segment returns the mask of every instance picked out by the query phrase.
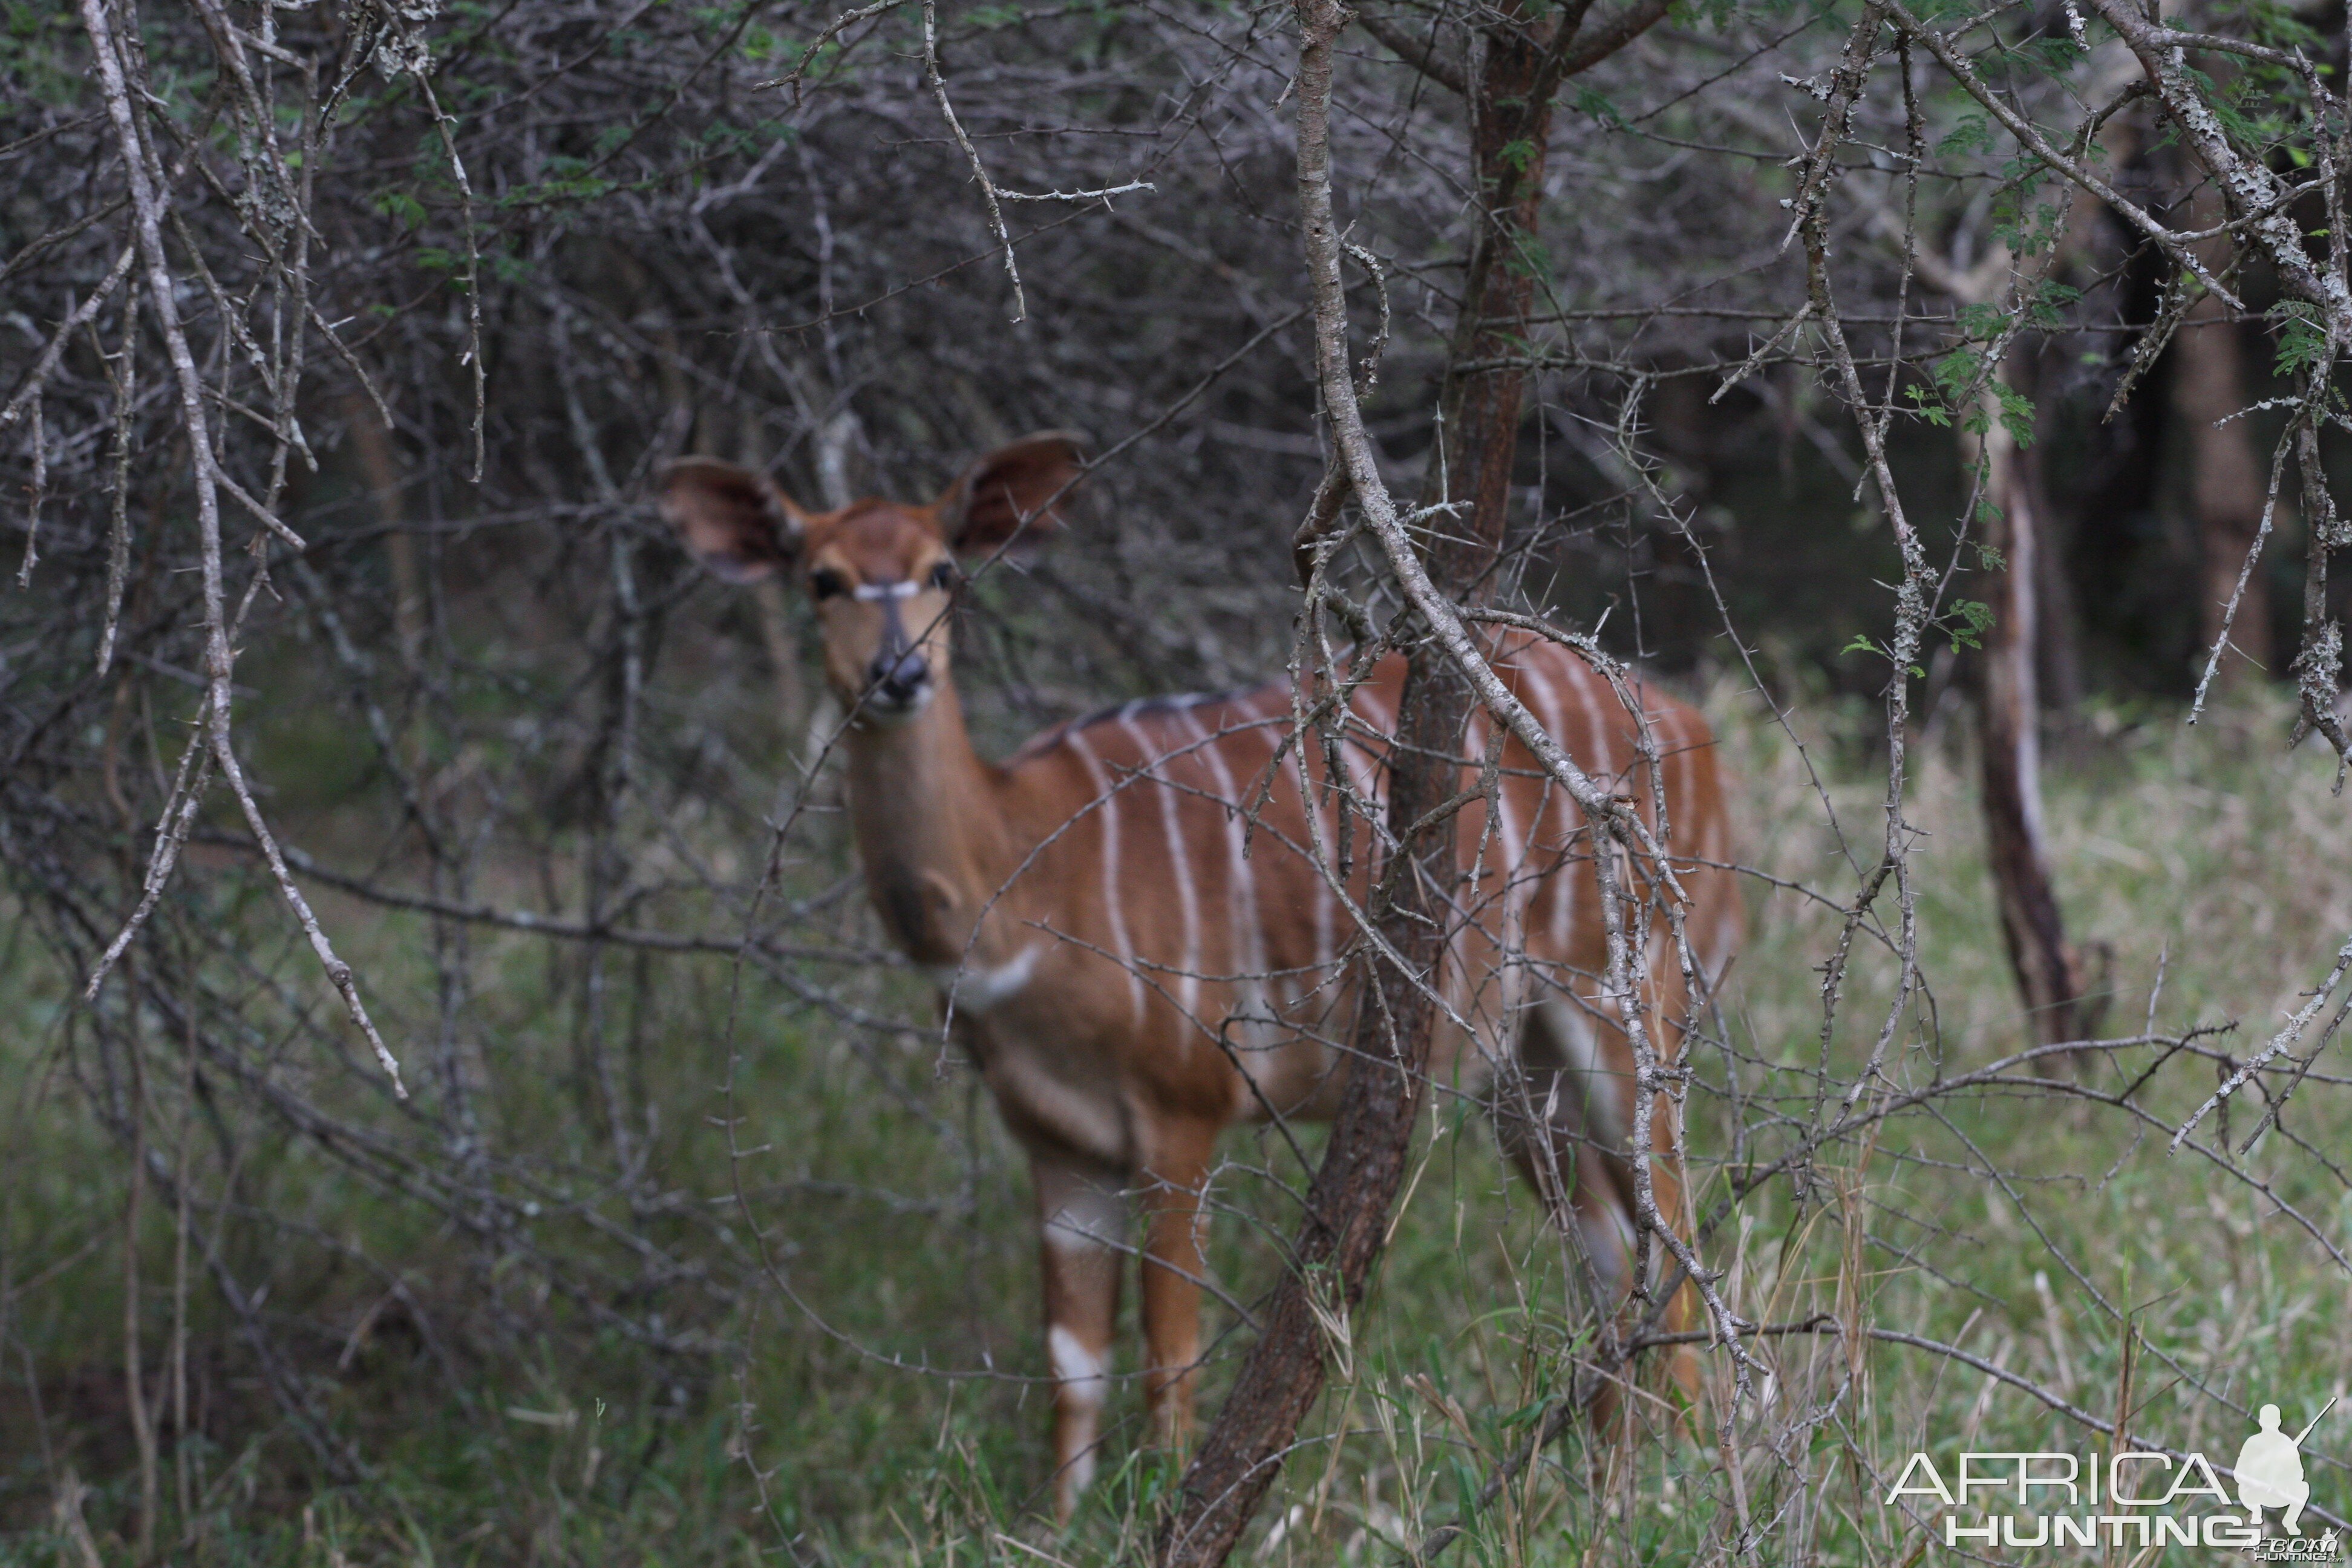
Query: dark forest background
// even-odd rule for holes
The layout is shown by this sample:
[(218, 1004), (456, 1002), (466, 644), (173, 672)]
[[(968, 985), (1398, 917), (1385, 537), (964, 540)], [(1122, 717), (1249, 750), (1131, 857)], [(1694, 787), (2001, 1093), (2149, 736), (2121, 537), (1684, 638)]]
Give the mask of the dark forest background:
[[(1051, 553), (978, 583), (958, 611), (958, 665), (986, 744), (1121, 698), (1251, 683), (1290, 657), (1299, 599), (1290, 542), (1328, 465), (1300, 262), (1287, 8), (1160, 1), (956, 4), (837, 13), (789, 0), (58, 4), (0, 7), (0, 1563), (1107, 1559), (1139, 1541), (1166, 1479), (1137, 1457), (1107, 1484), (1094, 1534), (1057, 1544), (1039, 1522), (1041, 1394), (1019, 1163), (863, 909), (807, 607), (698, 573), (650, 504), (669, 460), (702, 452), (766, 467), (811, 506), (930, 498), (977, 453), (1034, 428), (1082, 432), (1098, 458)], [(2309, 531), (2290, 479), (2196, 733), (2183, 721), (2264, 513), (2275, 447), (2304, 383), (2293, 313), (2259, 255), (2213, 262), (2242, 310), (2097, 205), (2033, 171), (1922, 53), (1906, 53), (1924, 178), (1907, 188), (1899, 68), (1887, 62), (1841, 154), (1827, 233), (1847, 325), (1913, 518), (1955, 563), (1947, 602), (1991, 600), (1974, 552), (1965, 357), (1994, 336), (1962, 284), (1997, 247), (2050, 262), (2011, 361), (2016, 430), (2042, 523), (2035, 640), (2062, 892), (2116, 1027), (2247, 1020), (2251, 1038), (2340, 940), (2348, 887), (2315, 742), (2284, 751)], [(1783, 244), (1854, 5), (1763, 0), (1681, 3), (1560, 94), (1538, 240), (1505, 574), (1516, 597), (1706, 701), (1753, 788), (1741, 808), (1781, 884), (1869, 840), (1903, 569), (1850, 411), (1808, 336), (1803, 247)], [(1458, 7), (1395, 0), (1345, 36), (1333, 108), (1355, 330), (1390, 333), (1367, 412), (1400, 495), (1419, 489), (1475, 224)], [(2281, 1347), (2340, 1370), (2342, 1275), (2233, 1238), (2228, 1309), (2146, 1324), (2072, 1294), (2137, 1247), (2216, 1300), (2224, 1263), (2147, 1216), (2203, 1212), (2185, 1165), (2097, 1190), (1958, 1294), (1911, 1268), (1925, 1237), (2001, 1237), (1980, 1183), (1886, 1205), (1874, 1258), (1955, 1337), (2005, 1333), (2089, 1406), (2150, 1335), (2218, 1344), (2284, 1314)], [(82, 987), (144, 889), (207, 665), (194, 464), (88, 14), (120, 28), (171, 204), (163, 241), (225, 492), (237, 742), (294, 873), (358, 976), (413, 1097), (398, 1100), (278, 898), (248, 818), (216, 787), (191, 818), (183, 866), (95, 999)], [(1969, 765), (1980, 640), (1955, 611), (1930, 635), (1909, 698), (1938, 843), (1918, 1052), (1987, 1058), (2022, 1031), (1984, 880)], [(1513, 1405), (1486, 1319), (1538, 1227), (1490, 1157), (1390, 1268), (1397, 1377), (1452, 1389), (1501, 1452)], [(1822, 1049), (1816, 966), (1838, 926), (1759, 883), (1737, 1066), (1759, 1082)], [(2072, 122), (2129, 80), (2129, 56), (2040, 0), (1980, 18), (1981, 68), (2015, 101)], [(1343, 1472), (1361, 1498), (1279, 1520), (1296, 1561), (1372, 1560), (1467, 1483), (1377, 1456)], [(2144, 96), (2097, 127), (2095, 155), (2119, 188), (2179, 230), (2226, 216), (2205, 172)], [(2129, 1142), (1995, 1105), (1965, 1125), (2027, 1172), (2063, 1144), (2072, 1205)], [(2192, 24), (2347, 64), (2342, 8), (2195, 0)], [(1888, 1375), (1885, 1404), (1924, 1419), (1978, 1397)], [(2275, 82), (2252, 65), (2210, 67), (2251, 124)], [(1263, 1284), (1280, 1210), (1220, 1254)], [(1003, 200), (1017, 287), (961, 134)], [(2352, 477), (2339, 421), (2322, 433), (2326, 471)]]

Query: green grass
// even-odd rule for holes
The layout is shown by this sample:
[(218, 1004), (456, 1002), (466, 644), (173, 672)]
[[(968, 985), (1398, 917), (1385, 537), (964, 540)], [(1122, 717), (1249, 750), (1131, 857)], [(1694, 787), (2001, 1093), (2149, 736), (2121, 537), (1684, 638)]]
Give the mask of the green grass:
[[(260, 1387), (233, 1321), (201, 1279), (189, 1294), (190, 1347), (215, 1405), (186, 1458), (191, 1513), (166, 1442), (160, 1535), (177, 1562), (268, 1563), (1098, 1563), (1144, 1541), (1173, 1466), (1137, 1447), (1140, 1391), (1123, 1384), (1105, 1474), (1067, 1535), (1045, 1518), (1045, 1414), (1025, 1176), (989, 1109), (925, 1032), (858, 1044), (721, 955), (607, 961), (616, 1002), (604, 1037), (646, 1153), (636, 1226), (706, 1278), (627, 1290), (633, 1255), (586, 1218), (629, 1214), (610, 1184), (608, 1116), (583, 1055), (578, 954), (520, 931), (474, 933), (475, 1005), (457, 1055), (495, 1149), (525, 1152), (548, 1208), (526, 1239), (566, 1270), (601, 1269), (635, 1312), (710, 1348), (656, 1352), (597, 1322), (525, 1258), (498, 1252), (229, 1100), (240, 1201), (299, 1228), (232, 1223), (225, 1249), (240, 1279), (269, 1281), (271, 1322), (322, 1411), (370, 1467), (364, 1480), (330, 1486)], [(2116, 1406), (2126, 1331), (2066, 1267), (2127, 1314), (2141, 1342), (2133, 1429), (2227, 1462), (2248, 1427), (2161, 1363), (2160, 1351), (2228, 1400), (2313, 1407), (2352, 1378), (2347, 1281), (2308, 1236), (2147, 1125), (2016, 1093), (1965, 1099), (1823, 1151), (1807, 1193), (1769, 1184), (1708, 1242), (1738, 1310), (1774, 1321), (1833, 1311), (1962, 1345), (2104, 1415)], [(2317, 977), (2352, 924), (2352, 840), (2319, 757), (2281, 755), (2282, 710), (2254, 699), (2185, 731), (2173, 714), (2095, 712), (2049, 777), (2051, 826), (2074, 932), (2113, 951), (2111, 1034), (2242, 1019), (2221, 1047), (2242, 1056)], [(1560, 1254), (1475, 1116), (1440, 1105), (1372, 1304), (1353, 1324), (1346, 1364), (1261, 1517), (1257, 1562), (1375, 1563), (1454, 1511), (1556, 1390), (1584, 1326), (1567, 1309)], [(56, 1508), (68, 1468), (90, 1488), (79, 1509), (103, 1561), (128, 1563), (138, 1478), (121, 1397), (123, 1154), (88, 1113), (90, 1049), (66, 1026), (65, 983), (15, 922), (0, 951), (1, 1156), (0, 1563), (86, 1563)], [(1770, 1562), (1906, 1563), (1916, 1534), (1876, 1500), (1912, 1447), (2088, 1449), (2086, 1435), (2024, 1395), (1906, 1347), (1790, 1337), (1767, 1347), (1774, 1375), (1741, 1425), (1740, 1487)], [(1697, 1562), (1738, 1508), (1721, 1452), (1669, 1434), (1614, 1456), (1572, 1436), (1451, 1551), (1454, 1564)], [(1912, 803), (1923, 963), (1932, 989), (1889, 1070), (1907, 1084), (1979, 1065), (2022, 1043), (1981, 862), (1969, 761), (1952, 735), (1924, 747)], [(1702, 1211), (1724, 1190), (1736, 1079), (1759, 1158), (1789, 1145), (1766, 1111), (1810, 1110), (1832, 911), (1760, 887), (1722, 1022), (1739, 1063), (1704, 1047), (1691, 1115)], [(1740, 778), (1751, 858), (1836, 898), (1852, 889), (1803, 767), (1783, 735), (1724, 690), (1712, 702)], [(434, 979), (422, 921), (322, 894), (326, 914), (429, 1098)], [(1234, 1134), (1214, 1264), (1240, 1300), (1266, 1288), (1292, 1204), (1246, 1168), (1297, 1175), (1278, 1140)], [(1815, 721), (1816, 758), (1857, 854), (1882, 832), (1863, 713)], [(2247, 1163), (2340, 1247), (2352, 1237), (2352, 1197), (2312, 1156), (2273, 1134)], [(266, 897), (215, 872), (194, 914), (247, 935), (256, 970), (298, 988), (309, 979)], [(142, 1365), (157, 1377), (173, 1313), (173, 1216), (151, 1190), (141, 1236)], [(380, 1092), (297, 1051), (276, 1079), (367, 1127), (401, 1128)], [(1832, 1058), (1850, 1074), (1879, 1022), (1890, 971), (1872, 954), (1858, 961)], [(2342, 1089), (2307, 1083), (2287, 1124), (2324, 1153), (2352, 1147)], [(2215, 1081), (2211, 1063), (2178, 1058), (2143, 1092), (2155, 1121), (2177, 1121)], [(930, 1016), (920, 989), (887, 973), (849, 978), (861, 1003), (919, 1022)], [(725, 910), (682, 893), (639, 922), (723, 931)], [(680, 824), (678, 854), (759, 851), (717, 819)], [(1215, 1307), (1210, 1411), (1244, 1342)], [(446, 1365), (385, 1298), (395, 1279), (436, 1327)], [(2313, 1462), (2316, 1500), (2352, 1512), (2352, 1474)], [(230, 1157), (199, 1127), (188, 1145), (210, 1192)], [(154, 1089), (163, 1157), (178, 1158), (179, 1100)], [(2013, 1174), (2013, 1199), (1972, 1169), (1971, 1146)], [(834, 851), (819, 846), (793, 882), (820, 886)], [(1822, 1419), (1767, 1447), (1764, 1437), (1816, 1405)], [(1722, 1357), (1706, 1363), (1711, 1400), (1729, 1388)], [(854, 908), (831, 929), (863, 941)]]

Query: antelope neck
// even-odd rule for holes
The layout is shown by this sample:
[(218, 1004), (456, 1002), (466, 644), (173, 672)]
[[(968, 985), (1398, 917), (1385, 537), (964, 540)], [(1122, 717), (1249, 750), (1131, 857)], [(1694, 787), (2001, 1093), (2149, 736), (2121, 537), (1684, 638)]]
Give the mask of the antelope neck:
[[(979, 757), (971, 746), (954, 685), (943, 671), (934, 700), (905, 722), (853, 729), (846, 737), (849, 814), (870, 897), (894, 940), (918, 963), (935, 965), (994, 963), (993, 942), (971, 942), (974, 923), (1017, 863), (1002, 803), (1004, 773)], [(991, 931), (1004, 927), (1001, 910)]]

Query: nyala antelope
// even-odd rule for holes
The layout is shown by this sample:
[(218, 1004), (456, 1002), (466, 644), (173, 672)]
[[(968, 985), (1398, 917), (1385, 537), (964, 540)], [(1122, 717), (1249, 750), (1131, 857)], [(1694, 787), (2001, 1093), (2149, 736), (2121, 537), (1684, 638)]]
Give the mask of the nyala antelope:
[[(949, 618), (957, 563), (1058, 530), (1060, 497), (1082, 468), (1075, 439), (1046, 432), (984, 456), (929, 505), (867, 500), (825, 513), (800, 508), (764, 475), (700, 458), (674, 464), (662, 481), (661, 510), (698, 560), (737, 583), (789, 574), (815, 605), (827, 683), (851, 716), (845, 739), (849, 817), (874, 907), (893, 939), (941, 988), (960, 1035), (1032, 1165), (1054, 1394), (1056, 1510), (1066, 1519), (1091, 1473), (1108, 1376), (1130, 1196), (1142, 1207), (1142, 1379), (1156, 1439), (1181, 1446), (1191, 1424), (1203, 1261), (1202, 1202), (1220, 1131), (1239, 1121), (1328, 1116), (1339, 1100), (1353, 999), (1343, 983), (1350, 921), (1311, 858), (1339, 841), (1324, 747), (1288, 745), (1290, 686), (1141, 701), (1046, 731), (999, 765), (974, 752), (950, 667)], [(1471, 805), (1458, 826), (1465, 872), (1442, 983), (1452, 1013), (1430, 1055), (1436, 1083), (1495, 1098), (1503, 1145), (1570, 1233), (1608, 1304), (1624, 1299), (1635, 1254), (1633, 1051), (1599, 989), (1605, 945), (1587, 824), (1515, 739), (1501, 747), (1494, 809)], [(1740, 931), (1722, 786), (1705, 721), (1687, 707), (1654, 692), (1643, 699), (1660, 766), (1691, 943), (1706, 975), (1721, 973)], [(1519, 637), (1493, 647), (1501, 678), (1589, 773), (1648, 807), (1655, 781), (1636, 759), (1637, 721), (1589, 664), (1554, 643)], [(1403, 668), (1392, 654), (1354, 694), (1340, 763), (1363, 797), (1379, 801)], [(1662, 935), (1650, 948), (1654, 1037), (1671, 1058), (1687, 1010), (1680, 965)], [(1652, 1181), (1661, 1213), (1674, 1221), (1684, 1206), (1663, 1096), (1653, 1121)], [(1483, 772), (1491, 731), (1481, 716), (1466, 736), (1465, 783)], [(1360, 901), (1369, 875), (1360, 822), (1351, 877)], [(1668, 1303), (1669, 1330), (1689, 1322), (1687, 1289)]]

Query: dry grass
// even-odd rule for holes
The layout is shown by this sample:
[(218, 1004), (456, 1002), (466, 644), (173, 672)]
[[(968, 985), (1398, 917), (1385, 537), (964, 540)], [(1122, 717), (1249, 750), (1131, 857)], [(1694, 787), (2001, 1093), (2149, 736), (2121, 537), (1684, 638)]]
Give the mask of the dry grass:
[[(747, 1353), (661, 1358), (597, 1332), (520, 1280), (487, 1279), (458, 1240), (290, 1140), (257, 1143), (249, 1199), (388, 1258), (465, 1346), (453, 1386), (410, 1336), (355, 1329), (367, 1281), (269, 1272), (282, 1312), (348, 1333), (352, 1353), (288, 1331), (315, 1386), (375, 1469), (362, 1484), (322, 1487), (250, 1384), (227, 1326), (199, 1304), (196, 1348), (218, 1364), (219, 1441), (197, 1444), (189, 1561), (265, 1563), (1105, 1562), (1143, 1539), (1171, 1466), (1134, 1448), (1140, 1393), (1123, 1388), (1107, 1477), (1066, 1537), (1041, 1520), (1045, 1411), (1023, 1176), (993, 1119), (919, 1037), (870, 1058), (751, 982), (737, 1037), (743, 1184), (797, 1305), (747, 1267), (723, 1134), (728, 963), (667, 958), (654, 1015), (635, 1024), (663, 1124), (653, 1151), (661, 1190), (726, 1215), (728, 1229), (679, 1232), (748, 1290), (736, 1303), (688, 1299), (677, 1311)], [(1825, 1151), (1806, 1194), (1769, 1184), (1710, 1238), (1740, 1309), (1770, 1321), (1838, 1310), (1964, 1346), (2098, 1413), (2115, 1406), (2126, 1316), (2141, 1341), (2135, 1430), (2231, 1455), (2245, 1426), (2223, 1402), (2315, 1405), (2352, 1377), (2345, 1275), (2257, 1194), (2124, 1119), (2016, 1093), (1961, 1100)], [(2170, 715), (2095, 711), (2050, 784), (2051, 825), (2074, 931), (2113, 950), (2112, 1033), (2243, 1020), (2224, 1049), (2263, 1038), (2352, 928), (2352, 845), (2318, 758), (2279, 754), (2284, 710), (2250, 699), (2189, 731)], [(1582, 1327), (1567, 1310), (1560, 1255), (1474, 1115), (1441, 1108), (1372, 1309), (1354, 1325), (1345, 1369), (1268, 1507), (1261, 1562), (1377, 1563), (1454, 1510), (1558, 1388)], [(1743, 1506), (1772, 1562), (1903, 1563), (1914, 1535), (1877, 1497), (1912, 1447), (2087, 1448), (2086, 1436), (2018, 1392), (1902, 1346), (1786, 1339), (1742, 1431), (1738, 1498), (1720, 1451), (1668, 1436), (1610, 1461), (1571, 1438), (1452, 1551), (1454, 1563), (1633, 1563), (1708, 1559)], [(7, 1135), (0, 1452), (0, 1562), (86, 1564), (74, 1526), (54, 1511), (69, 1468), (91, 1487), (78, 1506), (101, 1558), (124, 1563), (132, 1478), (120, 1399), (120, 1164), (80, 1111), (57, 1053), (58, 984), (23, 947), (0, 961), (12, 1030), (0, 1064)], [(1924, 962), (1934, 993), (1891, 1071), (1913, 1085), (2016, 1048), (2020, 1024), (1980, 868), (1971, 777), (1959, 736), (1925, 745), (1914, 802)], [(1821, 1048), (1817, 965), (1837, 917), (1796, 894), (1757, 889), (1749, 943), (1722, 1011), (1732, 1052), (1700, 1053), (1711, 1089), (1693, 1101), (1703, 1208), (1724, 1191), (1737, 1081), (1753, 1157), (1787, 1145), (1767, 1111), (1807, 1107)], [(506, 1137), (563, 1138), (562, 1005), (539, 943), (520, 934), (484, 939), (496, 1117)], [(1747, 793), (1753, 856), (1765, 871), (1841, 897), (1852, 884), (1805, 767), (1786, 736), (1723, 689), (1713, 702)], [(1270, 1141), (1235, 1138), (1215, 1261), (1243, 1299), (1267, 1281), (1288, 1204), (1244, 1167), (1282, 1168)], [(1880, 832), (1864, 714), (1815, 719), (1813, 759), (1858, 855)], [(2341, 1245), (2352, 1232), (2352, 1197), (2307, 1154), (2274, 1134), (2247, 1162)], [(341, 909), (358, 956), (395, 1014), (430, 984), (408, 921)], [(1849, 1071), (1866, 1047), (1889, 976), (1883, 957), (1860, 963), (1832, 1058)], [(2343, 1089), (2307, 1083), (2288, 1124), (2324, 1152), (2352, 1145)], [(2144, 1094), (2157, 1120), (2175, 1120), (2213, 1084), (2210, 1066), (2179, 1058)], [(166, 1225), (146, 1234), (150, 1332), (170, 1267)], [(2317, 1500), (2352, 1512), (2352, 1475), (2315, 1462)], [(915, 991), (884, 977), (873, 999), (915, 1013)], [(1762, 1439), (1842, 1388), (1816, 1425)], [(1233, 1365), (1229, 1334), (1210, 1373), (1209, 1404)], [(877, 1068), (908, 1088), (907, 1104), (877, 1089)]]

